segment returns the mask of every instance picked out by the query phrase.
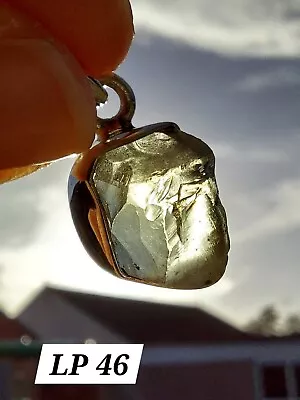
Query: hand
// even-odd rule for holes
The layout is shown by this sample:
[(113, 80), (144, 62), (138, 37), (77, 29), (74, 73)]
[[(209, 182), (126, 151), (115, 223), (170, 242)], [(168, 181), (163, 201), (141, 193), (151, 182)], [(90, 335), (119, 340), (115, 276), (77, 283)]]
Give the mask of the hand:
[(65, 0), (61, 1), (45, 0), (0, 0), (0, 86), (1, 90), (0, 103), (0, 183), (29, 174), (40, 167), (33, 164), (41, 164), (73, 154), (85, 151), (91, 146), (96, 128), (96, 116), (94, 95), (87, 79), (87, 75), (99, 78), (114, 71), (125, 57), (130, 47), (133, 36), (133, 27), (132, 14), (129, 0)]

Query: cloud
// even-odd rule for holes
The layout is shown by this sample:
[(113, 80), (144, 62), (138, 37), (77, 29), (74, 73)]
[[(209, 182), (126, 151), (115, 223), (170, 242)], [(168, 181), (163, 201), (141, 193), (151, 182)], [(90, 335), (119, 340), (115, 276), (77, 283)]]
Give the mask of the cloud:
[(258, 148), (256, 141), (251, 140), (246, 143), (241, 143), (237, 142), (234, 147), (230, 142), (224, 142), (219, 141), (214, 144), (214, 153), (217, 155), (218, 159), (226, 160), (230, 159), (231, 161), (238, 162), (248, 163), (253, 162), (259, 164), (268, 164), (289, 163), (290, 159), (289, 154), (282, 146), (274, 145), (270, 147), (268, 143), (260, 143), (260, 146)]
[(270, 89), (274, 88), (287, 89), (300, 85), (300, 70), (295, 68), (286, 68), (283, 67), (272, 70), (262, 71), (262, 72), (246, 76), (245, 78), (235, 84), (233, 88), (238, 91), (256, 93)]
[[(27, 246), (34, 241), (39, 234), (39, 230), (45, 219), (45, 213), (46, 209), (55, 211), (51, 196), (46, 197), (48, 192), (53, 187), (65, 180), (65, 184), (67, 189), (67, 178), (70, 160), (64, 160), (24, 178), (0, 186), (0, 206), (1, 210), (0, 217), (0, 250), (4, 251), (7, 249), (14, 249)], [(46, 198), (46, 203), (41, 201)]]
[(273, 190), (267, 190), (257, 194), (257, 200), (265, 203), (264, 215), (252, 222), (245, 228), (236, 233), (236, 237), (235, 242), (236, 244), (248, 241), (257, 241), (261, 240), (261, 237), (267, 237), (271, 239), (274, 235), (283, 234), (287, 234), (295, 231), (300, 230), (300, 216), (299, 209), (300, 187), (300, 179), (298, 179), (281, 181)]
[(228, 212), (228, 216), (234, 251), (245, 243), (251, 243), (254, 248), (258, 241), (265, 240), (273, 241), (275, 236), (281, 236), (300, 229), (299, 197), (300, 193), (300, 168), (298, 164), (298, 154), (300, 146), (300, 135), (296, 132), (286, 132), (281, 136), (274, 137), (261, 134), (261, 137), (250, 136), (243, 140), (233, 142), (229, 141), (226, 146), (219, 146), (217, 141), (214, 146), (217, 165), (217, 177), (219, 181), (220, 191)]
[(152, 33), (174, 39), (198, 48), (231, 56), (252, 57), (300, 57), (300, 2), (296, 0), (224, 0), (218, 3), (208, 0), (132, 0), (133, 10), (138, 41), (140, 32)]

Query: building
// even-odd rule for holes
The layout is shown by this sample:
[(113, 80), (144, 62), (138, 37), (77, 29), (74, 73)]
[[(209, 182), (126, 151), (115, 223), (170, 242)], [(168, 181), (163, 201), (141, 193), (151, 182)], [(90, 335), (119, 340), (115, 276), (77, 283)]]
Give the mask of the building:
[[(79, 293), (52, 288), (45, 288), (20, 315), (18, 320), (42, 341), (46, 341), (59, 338), (76, 342), (91, 339), (103, 343), (131, 342), (145, 344), (137, 385), (133, 386), (110, 386), (81, 388), (86, 399), (102, 399), (117, 400), (138, 399), (142, 400), (163, 399), (217, 400), (222, 399), (235, 400), (300, 399), (300, 337), (294, 337), (269, 339), (246, 334), (200, 309), (158, 304)], [(64, 388), (52, 387), (40, 388), (39, 399), (68, 398)], [(68, 387), (70, 398), (75, 399), (75, 388)]]

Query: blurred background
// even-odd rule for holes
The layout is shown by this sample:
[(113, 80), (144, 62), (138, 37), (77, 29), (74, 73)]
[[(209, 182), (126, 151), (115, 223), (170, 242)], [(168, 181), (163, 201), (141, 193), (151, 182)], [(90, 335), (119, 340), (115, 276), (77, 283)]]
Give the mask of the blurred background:
[(67, 180), (74, 158), (66, 159), (21, 180), (0, 186), (0, 301), (2, 310), (14, 318), (44, 285), (110, 296), (200, 307), (238, 327), (244, 326), (257, 317), (266, 306), (274, 306), (282, 321), (293, 316), (295, 325), (300, 312), (299, 267), (300, 213), (299, 209), (300, 187), (299, 172), (300, 126), (300, 0), (224, 0), (218, 3), (207, 0), (132, 0), (136, 31), (136, 37), (127, 59), (117, 72), (133, 87), (137, 100), (137, 110), (134, 122), (137, 126), (162, 121), (175, 121), (185, 131), (191, 133), (207, 142), (215, 152), (218, 181), (221, 197), (227, 211), (231, 240), (230, 258), (226, 274), (221, 281), (211, 288), (189, 292), (166, 290), (122, 281), (103, 272), (87, 255), (74, 229), (69, 210), (67, 195)]

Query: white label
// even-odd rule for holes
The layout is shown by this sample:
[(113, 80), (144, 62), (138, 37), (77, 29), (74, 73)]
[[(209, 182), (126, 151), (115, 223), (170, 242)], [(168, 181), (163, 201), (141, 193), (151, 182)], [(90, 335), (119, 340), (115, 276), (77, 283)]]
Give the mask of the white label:
[(136, 384), (139, 369), (144, 345), (142, 344), (43, 344), (36, 375), (35, 384), (132, 384)]

